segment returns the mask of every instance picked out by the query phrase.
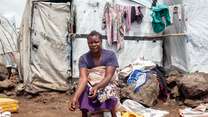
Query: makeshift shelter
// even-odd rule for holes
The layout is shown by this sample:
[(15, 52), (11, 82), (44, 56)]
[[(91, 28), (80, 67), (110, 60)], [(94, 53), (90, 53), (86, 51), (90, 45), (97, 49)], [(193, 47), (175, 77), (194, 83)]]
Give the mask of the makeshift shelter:
[[(50, 89), (63, 91), (69, 89), (69, 77), (78, 78), (78, 60), (80, 55), (87, 51), (86, 36), (90, 31), (95, 30), (101, 32), (104, 37), (103, 46), (116, 52), (119, 62), (121, 68), (141, 58), (150, 60), (169, 69), (178, 68), (184, 71), (189, 72), (200, 71), (207, 72), (207, 57), (204, 53), (207, 51), (206, 42), (207, 21), (203, 21), (207, 18), (205, 3), (208, 1), (204, 0), (199, 2), (192, 0), (158, 0), (158, 3), (165, 3), (169, 5), (169, 8), (175, 5), (179, 5), (180, 10), (179, 11), (181, 16), (172, 13), (171, 20), (175, 23), (165, 28), (164, 32), (156, 33), (154, 32), (152, 27), (151, 10), (152, 0), (148, 0), (145, 2), (142, 0), (108, 0), (104, 1), (96, 0), (75, 0), (70, 3), (68, 2), (61, 2), (57, 3), (53, 1), (39, 0), (29, 0), (26, 5), (25, 11), (23, 17), (20, 35), (20, 50), (21, 74), (28, 91), (36, 90), (34, 91), (42, 91)], [(128, 33), (125, 34), (123, 48), (119, 49), (119, 50), (113, 46), (109, 46), (106, 37), (106, 30), (102, 30), (102, 20), (106, 3), (123, 5), (140, 6), (142, 7), (143, 19), (141, 24), (132, 23), (131, 28)], [(75, 36), (69, 37), (69, 31), (75, 17), (76, 29)], [(74, 7), (73, 11), (77, 15), (72, 15), (72, 6)], [(198, 59), (199, 55), (201, 59)]]
[(62, 3), (51, 2), (36, 0), (28, 0), (26, 4), (25, 13), (24, 11), (23, 17), (22, 24), (20, 32), (20, 40), (21, 38), (20, 47), (20, 55), (21, 67), (20, 71), (22, 76), (23, 76), (23, 80), (27, 90), (31, 92), (42, 91), (49, 89), (63, 91), (67, 90), (69, 86), (68, 83), (68, 79), (70, 76), (70, 65), (69, 61), (70, 55), (70, 50), (67, 37), (68, 29), (68, 24), (70, 20), (70, 3), (66, 2)]
[(0, 17), (0, 63), (6, 66), (7, 67), (16, 67), (15, 55), (17, 55), (14, 53), (18, 51), (17, 40), (17, 33), (13, 26), (5, 17), (1, 16)]

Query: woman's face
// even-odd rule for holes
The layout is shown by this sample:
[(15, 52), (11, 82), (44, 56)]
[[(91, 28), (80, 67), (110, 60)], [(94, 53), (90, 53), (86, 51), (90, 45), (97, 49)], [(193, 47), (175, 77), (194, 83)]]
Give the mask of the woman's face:
[(102, 42), (100, 38), (99, 40), (99, 37), (95, 35), (94, 36), (90, 36), (88, 39), (88, 46), (91, 52), (95, 53), (100, 52), (102, 46)]

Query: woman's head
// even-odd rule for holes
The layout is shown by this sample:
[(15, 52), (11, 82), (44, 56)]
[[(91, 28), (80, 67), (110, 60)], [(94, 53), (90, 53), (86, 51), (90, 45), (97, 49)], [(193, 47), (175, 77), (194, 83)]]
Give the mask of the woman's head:
[(87, 37), (88, 46), (90, 50), (92, 53), (96, 53), (100, 52), (100, 51), (102, 48), (102, 37), (100, 33), (96, 31), (93, 31), (89, 33)]

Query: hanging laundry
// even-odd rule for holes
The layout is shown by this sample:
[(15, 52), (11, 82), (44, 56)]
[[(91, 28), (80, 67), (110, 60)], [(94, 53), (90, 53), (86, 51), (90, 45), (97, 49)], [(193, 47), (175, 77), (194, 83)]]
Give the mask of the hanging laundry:
[(131, 9), (131, 23), (135, 21), (139, 24), (141, 24), (143, 17), (144, 17), (141, 11), (141, 7), (139, 5), (138, 7), (132, 6)]
[(117, 5), (111, 6), (108, 2), (105, 6), (104, 11), (103, 21), (103, 25), (102, 28), (104, 29), (106, 28), (107, 37), (107, 41), (110, 46), (115, 44), (117, 48), (117, 50), (121, 50), (119, 49), (123, 48), (124, 44), (124, 36), (125, 30), (124, 13), (124, 7), (119, 5)]
[[(167, 26), (171, 24), (169, 12), (168, 6), (164, 4), (157, 4), (157, 5), (152, 7), (152, 15), (151, 13), (152, 21), (152, 25), (154, 32), (158, 33), (163, 31), (165, 28)], [(164, 18), (166, 23), (164, 23), (163, 18)]]
[(141, 11), (142, 8), (144, 8), (140, 5), (136, 6), (124, 6), (124, 19), (126, 30), (126, 32), (129, 32), (131, 28), (131, 24), (134, 22), (138, 22), (136, 23), (141, 24), (144, 16), (143, 15)]
[(157, 0), (152, 0), (152, 7), (155, 7), (157, 4)]
[(131, 27), (131, 6), (124, 6), (124, 15), (126, 30), (126, 32), (130, 31)]
[(179, 3), (178, 5), (175, 5), (169, 6), (169, 10), (171, 22), (171, 24), (175, 22), (173, 22), (174, 16), (177, 16), (179, 21), (182, 20), (182, 7)]

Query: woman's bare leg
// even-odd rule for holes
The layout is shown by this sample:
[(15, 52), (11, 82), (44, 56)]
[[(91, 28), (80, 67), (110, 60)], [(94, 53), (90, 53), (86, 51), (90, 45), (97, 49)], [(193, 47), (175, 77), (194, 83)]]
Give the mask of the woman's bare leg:
[(82, 117), (88, 117), (88, 111), (86, 110), (81, 110), (82, 112)]
[(115, 108), (116, 107), (112, 108), (111, 113), (112, 117), (116, 117), (116, 112)]
[(95, 112), (97, 113), (93, 113), (92, 112), (91, 117), (104, 117), (103, 114), (103, 112)]

